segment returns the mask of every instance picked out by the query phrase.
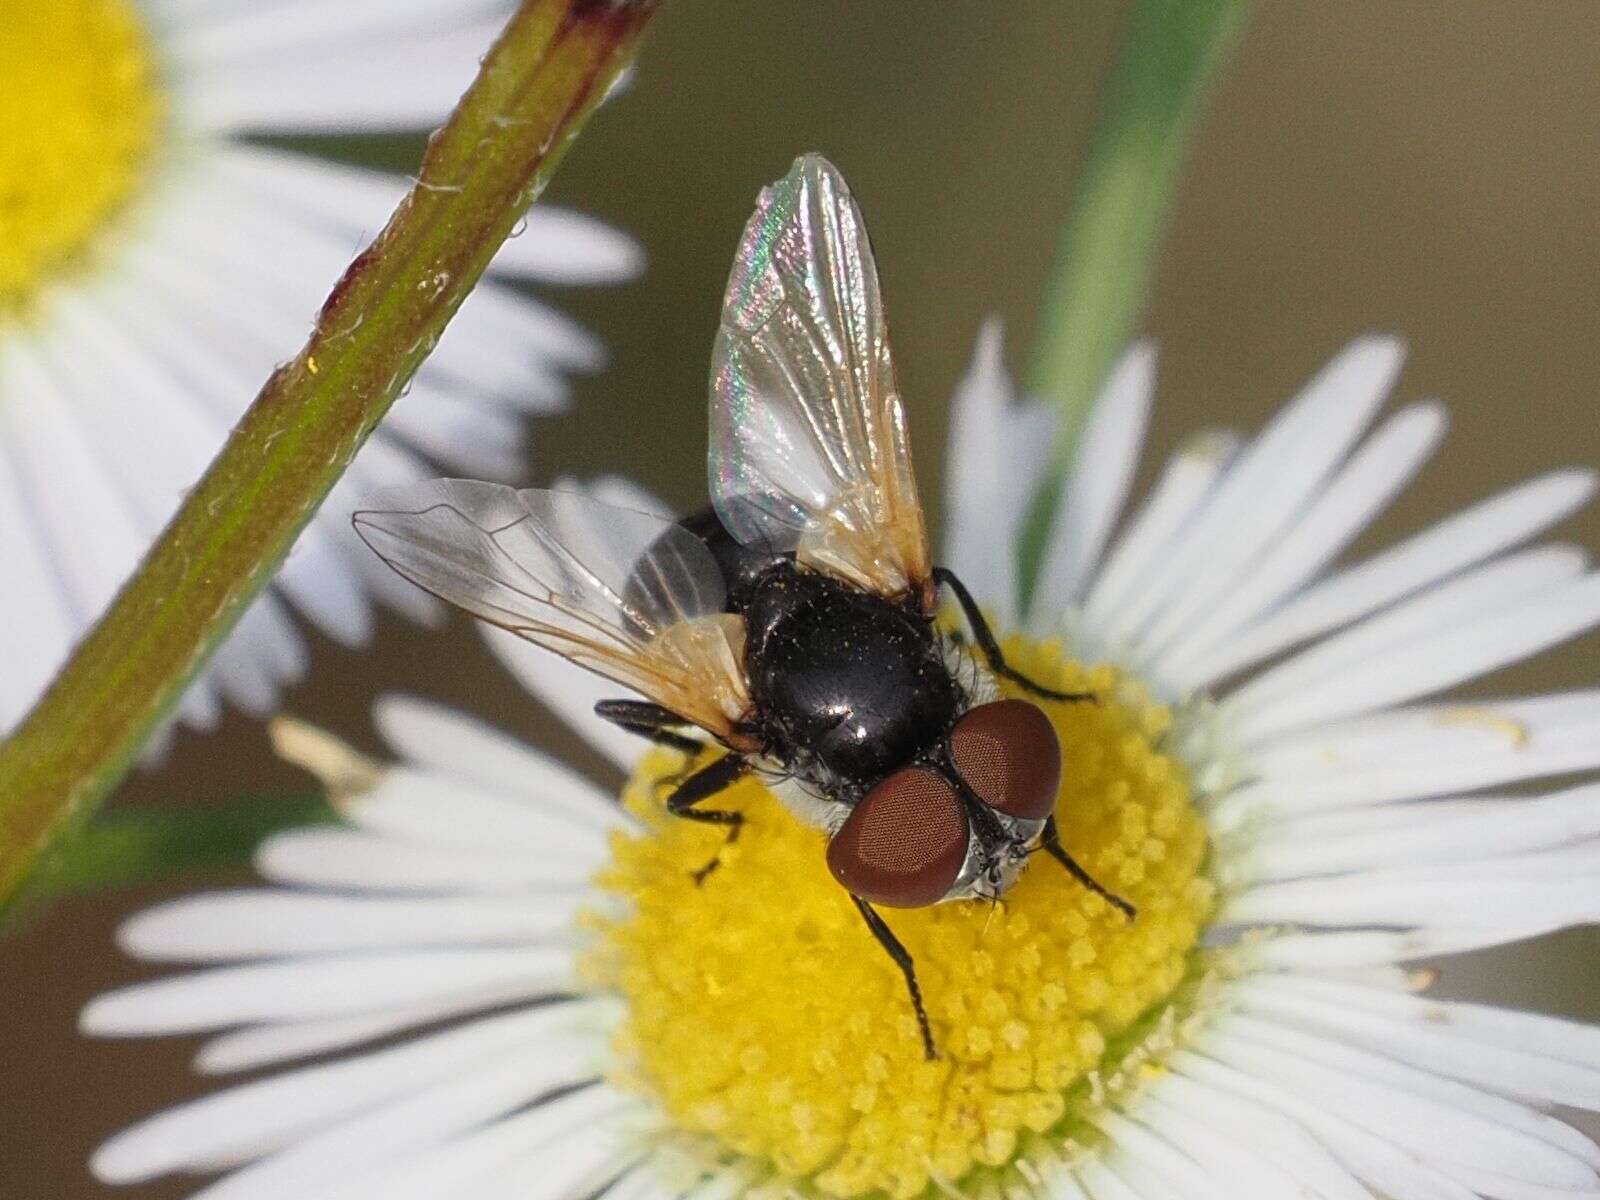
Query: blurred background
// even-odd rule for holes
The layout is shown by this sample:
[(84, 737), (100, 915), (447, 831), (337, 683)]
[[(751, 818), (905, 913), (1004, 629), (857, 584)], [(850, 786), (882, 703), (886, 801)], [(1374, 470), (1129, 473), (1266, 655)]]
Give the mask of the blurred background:
[[(1146, 323), (1162, 347), (1158, 405), (1145, 471), (1186, 432), (1217, 424), (1252, 430), (1350, 336), (1369, 328), (1402, 332), (1412, 351), (1398, 394), (1448, 400), (1454, 424), (1440, 456), (1355, 552), (1364, 552), (1504, 486), (1559, 464), (1600, 465), (1600, 243), (1599, 8), (1585, 0), (1526, 5), (1379, 1), (1337, 4), (1261, 2), (1194, 146)], [(986, 314), (1004, 317), (1013, 361), (1021, 367), (1033, 342), (1033, 315), (1122, 8), (1121, 4), (944, 0), (940, 4), (671, 0), (655, 21), (633, 88), (593, 122), (564, 165), (549, 195), (611, 219), (642, 241), (651, 263), (641, 284), (559, 297), (613, 347), (611, 370), (579, 383), (574, 411), (540, 424), (531, 478), (541, 484), (562, 473), (627, 472), (684, 510), (704, 502), (706, 362), (731, 254), (758, 189), (804, 150), (822, 150), (842, 167), (867, 215), (878, 255), (925, 496), (939, 497), (947, 401)], [(0, 1193), (65, 1200), (106, 1195), (82, 1165), (96, 1142), (141, 1115), (204, 1090), (187, 1069), (193, 1041), (85, 1042), (73, 1029), (81, 1003), (101, 989), (155, 973), (121, 959), (111, 939), (119, 918), (165, 893), (151, 888), (67, 901), (0, 944), (8, 1034), (0, 1099)], [(372, 653), (352, 654), (314, 637), (313, 670), (286, 707), (377, 753), (368, 706), (379, 693), (406, 690), (448, 702), (575, 758), (602, 779), (607, 773), (501, 672), (463, 618), (432, 634), (388, 619)], [(130, 778), (115, 803), (187, 806), (249, 793), (307, 792), (310, 781), (271, 756), (261, 725), (230, 716), (215, 735), (180, 734), (163, 764)], [(1600, 1020), (1600, 934), (1578, 933), (1440, 963), (1445, 994), (1535, 1003), (1549, 1011)], [(1594, 634), (1474, 689), (1492, 695), (1595, 683), (1600, 641)], [(331, 152), (408, 171), (421, 152), (421, 137), (326, 145)], [(1557, 535), (1600, 548), (1600, 511), (1589, 510)], [(119, 1190), (132, 1200), (186, 1195), (182, 1181)]]

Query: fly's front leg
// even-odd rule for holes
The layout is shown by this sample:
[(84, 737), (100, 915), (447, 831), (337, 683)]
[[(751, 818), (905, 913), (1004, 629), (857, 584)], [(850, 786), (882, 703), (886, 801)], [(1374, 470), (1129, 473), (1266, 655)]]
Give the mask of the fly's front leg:
[(1068, 702), (1091, 700), (1095, 698), (1093, 693), (1067, 693), (1044, 687), (1010, 666), (1006, 661), (1001, 648), (974, 598), (957, 576), (947, 568), (935, 567), (932, 575), (936, 583), (949, 587), (960, 605), (978, 645), (993, 671), (998, 675), (1020, 686), (1032, 694), (1055, 701)]
[[(667, 810), (675, 816), (699, 822), (723, 826), (728, 830), (724, 848), (737, 840), (744, 821), (743, 814), (729, 810), (698, 808), (698, 804), (724, 791), (751, 771), (750, 761), (737, 753), (729, 753), (695, 772), (678, 784), (666, 801)], [(720, 864), (721, 850), (703, 866), (690, 874), (700, 884)]]
[(692, 756), (698, 754), (705, 746), (705, 742), (674, 731), (689, 724), (685, 719), (660, 705), (643, 701), (618, 699), (598, 701), (594, 707), (595, 714), (625, 730), (662, 745), (680, 750)]
[(1041, 835), (1041, 847), (1065, 867), (1070, 874), (1082, 885), (1118, 909), (1129, 921), (1136, 916), (1136, 907), (1106, 889), (1089, 875), (1061, 844), (1056, 819), (1052, 816), (1047, 820)]
[(629, 732), (645, 738), (657, 744), (680, 751), (687, 756), (683, 768), (659, 781), (659, 787), (675, 788), (691, 776), (696, 759), (707, 747), (708, 743), (676, 731), (690, 723), (665, 707), (652, 702), (619, 699), (598, 701), (593, 711), (601, 718)]
[(874, 937), (902, 972), (917, 1019), (927, 1061), (934, 1061), (938, 1056), (917, 978), (913, 958), (883, 919), (867, 901), (851, 893), (851, 898)]

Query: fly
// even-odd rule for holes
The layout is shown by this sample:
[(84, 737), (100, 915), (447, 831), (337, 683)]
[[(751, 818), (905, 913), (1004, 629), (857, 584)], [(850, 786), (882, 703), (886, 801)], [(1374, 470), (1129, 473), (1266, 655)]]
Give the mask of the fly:
[[(790, 783), (774, 787), (796, 815), (828, 832), (827, 865), (904, 977), (929, 1059), (937, 1055), (911, 956), (876, 909), (1000, 898), (1039, 848), (1130, 918), (1134, 910), (1095, 882), (1061, 845), (1053, 813), (1063, 767), (1058, 739), (1038, 700), (1067, 703), (1092, 697), (1049, 690), (1011, 667), (971, 594), (954, 573), (933, 564), (893, 370), (873, 255), (856, 204), (835, 168), (811, 154), (762, 194), (740, 243), (711, 360), (710, 508), (679, 521), (605, 504), (582, 494), (440, 479), (408, 492), (395, 510), (357, 513), (356, 530), (389, 565), (422, 588), (640, 694), (596, 705), (603, 719), (691, 756), (665, 803), (673, 814), (739, 834), (743, 815), (716, 805), (716, 797), (751, 772)], [(959, 604), (986, 672), (940, 634), (936, 621), (939, 592), (946, 588)], [(996, 679), (1009, 680), (1034, 700), (1001, 698)], [(708, 739), (726, 752), (701, 765)]]

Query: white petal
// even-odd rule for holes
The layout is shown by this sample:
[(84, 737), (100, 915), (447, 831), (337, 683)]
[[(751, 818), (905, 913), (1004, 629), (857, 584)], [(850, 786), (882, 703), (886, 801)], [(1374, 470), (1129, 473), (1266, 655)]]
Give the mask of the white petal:
[(454, 995), (438, 996), (418, 1003), (387, 1008), (376, 1012), (248, 1026), (209, 1038), (195, 1056), (195, 1069), (208, 1074), (226, 1074), (348, 1049), (400, 1033), (501, 1006), (550, 1000), (548, 989), (539, 979), (525, 978), (495, 983)]
[(1304, 879), (1253, 886), (1233, 896), (1225, 904), (1219, 918), (1230, 922), (1275, 924), (1288, 922), (1327, 927), (1350, 925), (1482, 927), (1487, 930), (1522, 927), (1545, 929), (1600, 920), (1600, 897), (1587, 874), (1542, 879), (1528, 873), (1510, 878), (1474, 878), (1471, 870), (1452, 880), (1418, 878), (1415, 869), (1395, 871), (1357, 873), (1323, 879)]
[(1600, 1109), (1600, 1069), (1507, 1046), (1492, 1046), (1447, 1024), (1447, 1008), (1430, 1008), (1427, 1000), (1405, 993), (1392, 993), (1392, 1003), (1380, 1005), (1386, 994), (1376, 989), (1330, 981), (1263, 978), (1237, 990), (1241, 1008), (1278, 1024), (1325, 1036), (1437, 1074), (1542, 1104), (1563, 1104)]
[(1234, 791), (1211, 809), (1213, 827), (1225, 832), (1256, 814), (1282, 814), (1386, 803), (1471, 790), (1502, 783), (1600, 767), (1600, 692), (1583, 691), (1530, 699), (1491, 701), (1482, 704), (1421, 706), (1333, 723), (1279, 739), (1252, 752), (1252, 764), (1261, 778)]
[(594, 1200), (681, 1200), (680, 1191), (665, 1179), (658, 1163), (647, 1158), (621, 1175), (596, 1196)]
[(1148, 1100), (1158, 1113), (1145, 1117), (1143, 1112), (1144, 1096), (1135, 1107), (1136, 1113), (1194, 1152), (1203, 1150), (1227, 1155), (1230, 1147), (1238, 1150), (1228, 1156), (1238, 1160), (1257, 1159), (1298, 1182), (1313, 1195), (1332, 1200), (1372, 1200), (1368, 1192), (1320, 1143), (1291, 1119), (1259, 1103), (1212, 1088), (1178, 1074), (1168, 1074), (1149, 1090)]
[[(629, 1165), (640, 1153), (624, 1149), (640, 1122), (640, 1104), (599, 1083), (395, 1162), (380, 1174), (341, 1186), (306, 1194), (308, 1200), (354, 1200), (380, 1196), (395, 1200), (443, 1200), (447, 1197), (484, 1196), (494, 1180), (521, 1163), (538, 1163), (542, 1177), (540, 1188), (523, 1178), (524, 1194), (531, 1200), (576, 1200)], [(539, 1150), (561, 1139), (561, 1156)]]
[(584, 897), (580, 891), (501, 900), (473, 897), (381, 898), (255, 889), (190, 896), (146, 909), (125, 922), (118, 931), (118, 942), (126, 953), (145, 960), (214, 961), (427, 945), (480, 945), (549, 941), (570, 933), (573, 918)]
[(1150, 622), (1139, 639), (1146, 652), (1153, 655), (1214, 606), (1261, 551), (1272, 544), (1337, 467), (1382, 402), (1399, 371), (1404, 351), (1396, 339), (1370, 336), (1355, 340), (1330, 362), (1237, 458), (1173, 551), (1142, 584), (1141, 607)]
[(1445, 412), (1439, 405), (1417, 405), (1398, 412), (1361, 445), (1324, 489), (1266, 553), (1237, 576), (1229, 588), (1175, 641), (1162, 646), (1162, 671), (1183, 685), (1191, 664), (1201, 660), (1215, 643), (1266, 612), (1307, 583), (1342, 551), (1397, 496), (1436, 447), (1445, 427)]
[[(1208, 1179), (1226, 1179), (1230, 1194), (1242, 1200), (1271, 1200), (1298, 1193), (1309, 1196), (1319, 1194), (1301, 1186), (1296, 1179), (1256, 1153), (1246, 1150), (1184, 1114), (1162, 1105), (1147, 1094), (1139, 1097), (1139, 1115), (1149, 1128), (1195, 1162)], [(1351, 1183), (1363, 1200), (1369, 1200), (1352, 1178)]]
[(1279, 978), (1264, 982), (1273, 989), (1320, 997), (1352, 1011), (1360, 1010), (1466, 1036), (1479, 1044), (1508, 1048), (1600, 1071), (1600, 1028), (1572, 1020), (1478, 1004), (1438, 999), (1408, 992), (1339, 983), (1326, 980)]
[[(275, 207), (282, 206), (353, 242), (350, 254), (379, 230), (404, 194), (404, 181), (396, 176), (271, 148), (233, 143), (219, 151), (219, 170), (242, 185), (245, 193), (264, 197)], [(643, 254), (631, 238), (589, 215), (541, 201), (530, 210), (522, 225), (491, 263), (491, 273), (568, 284), (611, 282), (635, 277), (643, 267)]]
[(380, 733), (399, 754), (439, 775), (454, 776), (502, 794), (525, 796), (540, 806), (548, 806), (573, 819), (605, 830), (616, 826), (618, 807), (610, 796), (564, 764), (479, 721), (445, 707), (405, 696), (386, 696), (377, 701), (373, 714)]
[(101, 1180), (125, 1184), (188, 1165), (224, 1159), (241, 1147), (279, 1144), (325, 1127), (327, 1123), (486, 1063), (515, 1050), (559, 1050), (572, 1031), (597, 1018), (593, 1006), (569, 1004), (503, 1014), (360, 1057), (316, 1065), (234, 1087), (157, 1114), (111, 1139), (93, 1156), (92, 1169)]
[(1266, 1077), (1186, 1051), (1180, 1051), (1170, 1064), (1185, 1075), (1212, 1087), (1256, 1100), (1295, 1119), (1329, 1149), (1340, 1162), (1380, 1194), (1395, 1200), (1476, 1200), (1475, 1194), (1417, 1157), (1398, 1148), (1383, 1137), (1357, 1125), (1342, 1115), (1335, 1115), (1317, 1094), (1296, 1090), (1275, 1076)]
[[(227, 173), (212, 167), (194, 175), (184, 196), (171, 204), (168, 218), (128, 253), (135, 271), (188, 306), (188, 324), (210, 326), (230, 346), (247, 348), (252, 367), (272, 363), (283, 347), (303, 343), (322, 293), (318, 280), (337, 279), (361, 241), (358, 231), (331, 232), (312, 221), (287, 220)], [(593, 336), (531, 297), (524, 297), (499, 284), (487, 281), (476, 289), (417, 376), (413, 389), (471, 394), (473, 408), (489, 419), (545, 379), (552, 365), (595, 366), (604, 356)], [(234, 282), (224, 322), (218, 308), (214, 273), (224, 270)], [(207, 270), (193, 266), (198, 254)]]
[(310, 1057), (375, 1041), (401, 1030), (415, 1028), (455, 1012), (484, 1009), (490, 1005), (473, 996), (467, 1003), (453, 1001), (339, 1017), (248, 1026), (208, 1038), (196, 1053), (192, 1065), (200, 1073), (212, 1075), (229, 1074)]
[(1208, 1176), (1196, 1161), (1144, 1126), (1108, 1110), (1095, 1114), (1091, 1119), (1110, 1139), (1113, 1147), (1111, 1160), (1117, 1172), (1136, 1186), (1142, 1195), (1166, 1193), (1183, 1200), (1221, 1200), (1239, 1195), (1237, 1180), (1226, 1183)]
[(121, 988), (95, 998), (82, 1010), (80, 1028), (93, 1035), (139, 1035), (199, 1031), (264, 1020), (291, 1020), (359, 1013), (472, 993), (476, 990), (525, 982), (553, 994), (572, 989), (572, 953), (566, 950), (526, 947), (513, 949), (411, 950), (215, 968)]
[(573, 1087), (594, 1077), (603, 1043), (585, 1037), (515, 1046), (435, 1081), (396, 1091), (383, 1104), (322, 1129), (205, 1190), (195, 1200), (246, 1200), (258, 1197), (320, 1195), (338, 1186), (361, 1186), (389, 1175), (396, 1161), (412, 1162), (420, 1152), (459, 1142), (462, 1134), (498, 1119), (556, 1089)]
[(419, 374), (407, 394), (390, 410), (385, 431), (400, 438), (451, 473), (469, 473), (497, 482), (514, 482), (527, 471), (527, 428), (515, 414), (457, 394), (450, 385), (441, 386), (439, 379)]
[(1503, 924), (1476, 929), (1436, 927), (1398, 931), (1363, 930), (1279, 935), (1266, 940), (1254, 949), (1255, 958), (1264, 968), (1297, 971), (1328, 971), (1364, 968), (1464, 952), (1532, 938), (1558, 929), (1561, 922), (1543, 922), (1519, 927)]
[(1600, 1183), (1592, 1168), (1597, 1149), (1576, 1130), (1531, 1108), (1384, 1058), (1249, 1017), (1227, 1015), (1206, 1031), (1207, 1050), (1234, 1064), (1299, 1087), (1337, 1114), (1430, 1160), (1450, 1161), (1555, 1187), (1586, 1190)]
[(1600, 1200), (1600, 1189), (1575, 1190), (1530, 1183), (1501, 1173), (1466, 1167), (1447, 1161), (1436, 1164), (1439, 1170), (1469, 1187), (1478, 1194), (1498, 1200)]
[(1232, 433), (1210, 432), (1192, 439), (1169, 460), (1159, 481), (1127, 528), (1119, 535), (1107, 557), (1105, 565), (1089, 591), (1085, 604), (1086, 624), (1112, 643), (1125, 639), (1146, 613), (1141, 603), (1144, 577), (1154, 570), (1203, 505), (1238, 448), (1240, 440)]
[(1426, 803), (1350, 810), (1290, 820), (1263, 832), (1248, 856), (1248, 877), (1252, 880), (1285, 879), (1311, 875), (1430, 862), (1459, 862), (1495, 858), (1518, 851), (1553, 848), (1600, 836), (1600, 785), (1589, 785), (1545, 796)]
[(273, 592), (258, 596), (214, 655), (210, 668), (210, 676), (230, 702), (252, 716), (265, 717), (276, 707), (280, 685), (301, 678), (306, 666), (305, 650), (293, 622)]
[(190, 62), (257, 59), (267, 62), (280, 61), (320, 45), (341, 43), (356, 48), (401, 34), (431, 35), (466, 18), (506, 6), (487, 0), (345, 0), (334, 8), (303, 0), (280, 0), (265, 10), (255, 5), (214, 5), (193, 13), (166, 31), (165, 50)]
[(1519, 698), (1422, 705), (1329, 723), (1312, 731), (1288, 735), (1252, 750), (1251, 765), (1260, 776), (1304, 779), (1321, 771), (1346, 772), (1365, 763), (1390, 763), (1413, 753), (1447, 759), (1472, 754), (1488, 747), (1530, 750), (1542, 745), (1564, 743), (1575, 731), (1580, 737), (1600, 712), (1600, 688)]
[(1367, 560), (1338, 573), (1311, 588), (1261, 622), (1246, 627), (1185, 674), (1194, 686), (1207, 686), (1287, 648), (1376, 611), (1416, 591), (1532, 538), (1585, 504), (1593, 494), (1597, 477), (1593, 471), (1562, 471), (1543, 476), (1484, 501)]
[[(49, 561), (42, 530), (7, 450), (0, 443), (0, 544), (5, 548), (7, 579), (4, 603), (5, 620), (0, 623), (0, 643), (4, 648), (5, 671), (0, 671), (0, 734), (21, 718), (47, 683), (77, 635), (66, 594)], [(4, 384), (0, 382), (0, 407), (7, 403)]]
[(40, 340), (40, 349), (63, 384), (60, 398), (73, 408), (87, 443), (93, 447), (103, 470), (114, 479), (140, 520), (145, 536), (153, 536), (173, 514), (185, 490), (198, 478), (222, 441), (225, 430), (189, 393), (79, 293), (61, 294), (54, 303), (49, 331)]
[(1226, 703), (1240, 738), (1248, 743), (1319, 721), (1339, 719), (1424, 696), (1513, 663), (1585, 631), (1600, 621), (1600, 574), (1572, 578), (1585, 562), (1581, 556), (1554, 546), (1505, 559), (1399, 607), (1286, 662), (1247, 685)]
[[(532, 349), (545, 361), (575, 371), (597, 371), (606, 365), (607, 354), (604, 346), (596, 336), (575, 321), (539, 299), (491, 280), (470, 292), (439, 344), (439, 354), (450, 353), (451, 341), (450, 331), (459, 327), (506, 339), (517, 339), (511, 344)], [(458, 360), (450, 359), (451, 369), (460, 369)]]
[(544, 649), (534, 646), (503, 629), (482, 625), (481, 631), (490, 649), (532, 695), (582, 737), (595, 750), (625, 772), (630, 772), (646, 750), (648, 743), (595, 715), (594, 706), (600, 700), (635, 695), (628, 689), (604, 679)]
[(630, 236), (586, 214), (551, 204), (535, 203), (519, 227), (497, 255), (490, 267), (492, 273), (526, 277), (564, 284), (600, 284), (634, 279), (644, 270), (644, 252)]
[(210, 62), (191, 55), (181, 78), (185, 118), (213, 131), (268, 130), (278, 133), (410, 130), (440, 123), (470, 82), (478, 58), (489, 48), (503, 23), (501, 19), (463, 21), (425, 36), (395, 37), (355, 55), (347, 45), (312, 46), (291, 54)]
[(1092, 1200), (1167, 1200), (1166, 1196), (1143, 1196), (1100, 1160), (1091, 1159), (1075, 1167), (1076, 1178)]
[(571, 813), (556, 805), (547, 806), (481, 788), (461, 780), (402, 765), (384, 770), (374, 788), (340, 802), (343, 813), (353, 824), (393, 839), (436, 847), (485, 850), (573, 860), (596, 869), (606, 854), (606, 830), (627, 823), (618, 806), (596, 810), (603, 820)]
[(1032, 477), (1010, 461), (1007, 433), (1021, 417), (1012, 382), (1003, 362), (1003, 327), (992, 318), (981, 329), (969, 369), (952, 397), (946, 473), (947, 530), (943, 557), (946, 565), (969, 584), (977, 597), (1004, 625), (1014, 623), (1017, 606), (1015, 534), (1018, 521), (1031, 496)]
[(316, 887), (407, 892), (459, 892), (489, 894), (560, 889), (583, 884), (593, 867), (584, 863), (573, 865), (549, 855), (406, 843), (349, 829), (312, 828), (275, 835), (258, 848), (254, 866), (269, 880), (280, 883)]
[(133, 513), (97, 461), (81, 431), (55, 377), (43, 366), (36, 343), (13, 331), (0, 345), (0, 436), (11, 452), (26, 511), (33, 514), (67, 599), (74, 625), (81, 626), (96, 618), (136, 563), (145, 541)]
[(372, 636), (373, 620), (370, 603), (358, 583), (356, 569), (336, 548), (321, 522), (312, 522), (301, 533), (274, 581), (305, 618), (342, 645), (353, 648), (365, 646)]
[(552, 486), (554, 490), (586, 491), (607, 504), (656, 515), (666, 520), (675, 520), (678, 514), (659, 496), (625, 476), (617, 474), (604, 474), (585, 480), (565, 475), (557, 477)]
[(1126, 502), (1145, 435), (1155, 383), (1156, 355), (1153, 343), (1141, 342), (1129, 349), (1117, 364), (1088, 417), (1041, 563), (1038, 587), (1030, 610), (1036, 621), (1059, 620), (1058, 614), (1078, 601), (1093, 576), (1113, 527)]
[(1414, 644), (1429, 635), (1504, 610), (1580, 576), (1588, 563), (1584, 552), (1571, 546), (1540, 546), (1499, 559), (1457, 577), (1296, 654), (1253, 679), (1228, 697), (1225, 703), (1233, 713), (1246, 713), (1283, 699), (1301, 697), (1328, 678), (1379, 655)]

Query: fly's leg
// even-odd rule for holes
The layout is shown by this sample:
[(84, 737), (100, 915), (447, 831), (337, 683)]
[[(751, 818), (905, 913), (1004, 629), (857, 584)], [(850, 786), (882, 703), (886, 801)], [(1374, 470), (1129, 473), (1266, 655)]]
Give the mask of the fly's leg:
[(956, 598), (971, 628), (974, 638), (993, 671), (998, 675), (1015, 683), (1030, 693), (1053, 701), (1068, 702), (1091, 700), (1095, 698), (1093, 693), (1067, 693), (1044, 687), (1008, 665), (1000, 646), (975, 600), (960, 579), (947, 568), (935, 567), (932, 575), (937, 584), (948, 586)]
[(690, 723), (663, 706), (649, 702), (619, 699), (598, 701), (594, 707), (595, 714), (629, 732), (691, 755), (697, 755), (705, 746), (705, 742), (674, 731)]
[(1052, 816), (1047, 820), (1041, 835), (1041, 846), (1054, 858), (1082, 885), (1095, 894), (1100, 896), (1117, 909), (1130, 921), (1136, 917), (1136, 908), (1125, 900), (1113, 894), (1092, 878), (1061, 844), (1056, 819)]
[[(729, 810), (697, 808), (699, 803), (724, 791), (749, 773), (752, 764), (740, 754), (729, 753), (693, 773), (677, 785), (666, 801), (667, 810), (675, 816), (703, 823), (723, 826), (728, 829), (724, 849), (737, 840), (745, 818), (743, 814)], [(723, 851), (719, 850), (705, 865), (691, 873), (697, 884), (703, 882), (719, 864)]]
[(694, 763), (707, 746), (706, 742), (675, 731), (689, 723), (665, 707), (652, 702), (618, 699), (598, 701), (594, 709), (596, 715), (626, 731), (686, 754), (684, 768), (658, 781), (661, 787), (676, 788), (693, 774)]
[(880, 915), (864, 900), (852, 893), (851, 898), (874, 937), (902, 972), (917, 1019), (927, 1060), (934, 1061), (938, 1056), (911, 956)]

